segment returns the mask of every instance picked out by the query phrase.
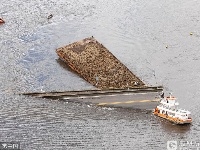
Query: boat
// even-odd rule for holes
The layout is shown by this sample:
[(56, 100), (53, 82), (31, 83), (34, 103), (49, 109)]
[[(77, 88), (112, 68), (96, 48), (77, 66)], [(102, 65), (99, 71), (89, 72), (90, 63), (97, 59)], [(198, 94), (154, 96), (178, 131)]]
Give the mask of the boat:
[(4, 20), (0, 18), (0, 24), (2, 23), (6, 23), (5, 22)]
[(160, 102), (160, 104), (155, 108), (153, 114), (154, 112), (154, 116), (155, 115), (168, 120), (176, 124), (190, 124), (192, 122), (191, 113), (192, 112), (182, 109), (178, 108), (179, 104), (176, 100), (178, 98), (176, 98), (170, 94), (170, 96), (166, 97), (161, 97)]

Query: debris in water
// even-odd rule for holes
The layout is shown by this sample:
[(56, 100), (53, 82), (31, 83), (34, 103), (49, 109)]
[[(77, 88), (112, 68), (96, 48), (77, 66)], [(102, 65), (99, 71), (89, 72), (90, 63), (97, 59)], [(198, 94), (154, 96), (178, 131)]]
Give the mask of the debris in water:
[(53, 15), (51, 14), (46, 18), (49, 19), (53, 18)]

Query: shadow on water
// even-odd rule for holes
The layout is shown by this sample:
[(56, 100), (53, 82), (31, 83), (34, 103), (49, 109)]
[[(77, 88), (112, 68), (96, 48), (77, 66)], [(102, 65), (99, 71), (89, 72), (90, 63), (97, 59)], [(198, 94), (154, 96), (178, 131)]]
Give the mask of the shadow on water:
[(47, 53), (43, 47), (39, 45), (35, 44), (34, 47), (33, 47), (27, 51), (26, 55), (20, 60), (19, 59), (19, 63), (22, 63), (23, 64), (25, 68), (30, 69), (31, 65), (44, 61), (46, 58), (44, 57), (48, 56)]
[(18, 37), (20, 40), (26, 43), (29, 43), (35, 41), (39, 39), (39, 35), (37, 34), (24, 34), (26, 35), (22, 35)]
[(162, 118), (155, 117), (157, 118), (154, 119), (156, 119), (159, 124), (160, 124), (162, 129), (167, 133), (171, 134), (178, 133), (176, 134), (186, 133), (190, 131), (192, 124), (187, 124), (179, 125), (171, 122)]
[(72, 72), (78, 75), (75, 71), (70, 68), (66, 63), (59, 58), (55, 60), (57, 61), (57, 63), (64, 69), (68, 71)]
[[(57, 62), (61, 67), (69, 72), (70, 72), (79, 77), (83, 79), (81, 75), (80, 75), (69, 67), (66, 63), (59, 58), (55, 60), (57, 61)], [(85, 80), (85, 79), (84, 78), (84, 80)], [(94, 86), (94, 88), (95, 88), (95, 87)]]

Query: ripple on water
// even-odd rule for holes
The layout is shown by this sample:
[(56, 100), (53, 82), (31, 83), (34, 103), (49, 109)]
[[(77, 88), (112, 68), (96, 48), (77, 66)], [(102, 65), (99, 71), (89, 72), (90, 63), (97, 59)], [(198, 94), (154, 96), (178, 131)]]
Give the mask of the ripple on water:
[[(1, 0), (0, 11), (0, 17), (6, 20), (5, 24), (1, 26), (0, 43), (1, 48), (0, 71), (0, 139), (7, 141), (20, 141), (23, 149), (120, 149), (166, 149), (166, 144), (168, 140), (191, 140), (198, 141), (200, 129), (199, 122), (199, 99), (200, 95), (199, 91), (199, 61), (198, 57), (199, 47), (199, 29), (198, 20), (200, 20), (198, 12), (200, 2), (194, 1), (183, 2), (175, 1), (138, 1), (128, 0), (118, 1), (94, 0), (95, 1), (84, 0), (70, 1), (56, 0), (37, 0), (28, 2), (24, 1), (13, 1)], [(70, 71), (67, 67), (56, 61), (58, 57), (55, 52), (56, 48), (60, 47), (92, 35), (102, 43), (121, 61), (132, 71), (145, 82), (154, 85), (157, 83), (162, 83), (166, 90), (174, 93), (180, 99), (180, 103), (191, 111), (194, 119), (192, 125), (186, 126), (178, 126), (160, 118), (154, 116), (149, 112), (141, 110), (103, 108), (81, 104), (13, 95), (13, 93), (19, 93), (25, 91), (55, 91), (89, 89), (94, 88), (78, 76)], [(46, 19), (49, 14), (53, 14), (53, 18), (49, 20)], [(188, 34), (193, 31), (193, 35)]]

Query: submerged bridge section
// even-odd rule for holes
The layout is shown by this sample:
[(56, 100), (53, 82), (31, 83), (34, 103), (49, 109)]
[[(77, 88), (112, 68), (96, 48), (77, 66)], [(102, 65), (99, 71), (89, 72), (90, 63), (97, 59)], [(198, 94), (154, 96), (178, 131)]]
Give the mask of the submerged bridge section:
[(156, 107), (160, 99), (160, 92), (164, 89), (161, 87), (148, 87), (144, 88), (124, 89), (103, 90), (95, 90), (75, 91), (55, 92), (34, 93), (23, 93), (23, 95), (27, 95), (42, 98), (56, 99), (64, 101), (72, 102), (76, 102), (89, 104), (93, 104), (98, 106), (117, 107), (143, 109), (152, 109)]

